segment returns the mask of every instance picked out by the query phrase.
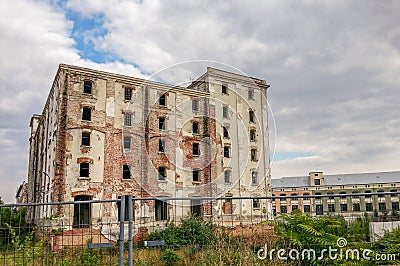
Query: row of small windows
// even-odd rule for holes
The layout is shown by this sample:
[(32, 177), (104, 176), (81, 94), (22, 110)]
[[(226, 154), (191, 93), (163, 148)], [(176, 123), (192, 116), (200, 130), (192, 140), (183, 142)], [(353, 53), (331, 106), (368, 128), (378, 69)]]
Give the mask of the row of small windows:
[[(223, 138), (226, 139), (230, 139), (229, 128), (229, 126), (222, 126), (223, 130)], [(250, 129), (249, 134), (249, 138), (251, 142), (256, 142), (256, 130), (254, 129)]]
[[(93, 82), (85, 79), (83, 89), (83, 93), (88, 94), (92, 94)], [(129, 101), (132, 99), (133, 91), (133, 89), (129, 88), (125, 88), (124, 91), (124, 100)], [(166, 94), (161, 94), (159, 98), (158, 102), (160, 106), (166, 106), (167, 102), (167, 98)]]
[[(231, 184), (232, 182), (232, 170), (228, 169), (227, 168), (224, 172), (224, 182), (227, 184)], [(254, 185), (258, 185), (259, 183), (258, 176), (258, 172), (256, 171), (251, 171), (251, 184)]]
[[(250, 150), (250, 160), (254, 162), (256, 162), (258, 160), (257, 149), (254, 148)], [(231, 150), (230, 146), (224, 146), (223, 149), (223, 154), (224, 158), (230, 158), (231, 156)]]
[[(88, 107), (83, 107), (82, 110), (82, 120), (85, 121), (91, 121), (92, 117), (92, 108)], [(124, 113), (124, 126), (132, 126), (132, 114), (128, 112)], [(159, 122), (159, 129), (162, 130), (166, 130), (166, 119), (165, 117), (162, 117), (158, 118)], [(199, 132), (199, 123), (197, 122), (193, 122), (192, 127), (192, 132), (198, 134)], [(249, 121), (253, 123), (255, 122), (255, 118), (254, 111), (250, 110), (249, 113)], [(251, 131), (250, 129), (250, 139), (251, 141), (255, 141), (256, 137), (256, 132), (253, 128)], [(224, 138), (229, 138), (228, 127), (224, 126), (223, 128), (224, 134)], [(226, 106), (224, 106), (223, 116), (227, 118), (228, 116), (228, 112)]]
[[(222, 83), (221, 89), (221, 93), (227, 95), (229, 95), (229, 89), (227, 85), (223, 84)], [(248, 89), (248, 99), (250, 100), (254, 100), (254, 89)]]
[[(360, 196), (358, 195), (349, 195), (348, 192), (342, 191), (337, 194), (344, 196), (339, 196), (340, 199), (345, 199), (348, 197), (350, 197), (354, 199), (360, 198)], [(394, 194), (390, 194), (391, 197), (398, 197), (399, 195), (397, 190), (389, 190)], [(291, 198), (289, 198), (293, 201), (298, 200), (297, 195), (299, 194), (293, 193), (295, 194), (290, 194)], [(316, 192), (315, 195), (316, 195), (315, 199), (320, 199), (323, 198), (318, 196), (323, 195), (319, 192)], [(384, 198), (386, 194), (379, 194), (375, 196), (379, 197), (377, 198)], [(372, 198), (372, 195), (362, 195), (366, 198)], [(336, 198), (334, 196), (330, 196), (327, 198), (331, 200), (334, 199)], [(357, 191), (353, 191), (352, 194), (357, 194), (362, 193)], [(279, 196), (281, 197), (285, 197), (288, 195), (284, 194), (280, 194)], [(380, 190), (378, 190), (377, 193), (382, 193), (386, 191)], [(327, 195), (334, 195), (334, 193), (332, 192), (328, 192)], [(307, 193), (304, 193), (303, 196), (308, 196), (311, 194)], [(302, 198), (305, 200), (309, 200), (311, 198), (307, 197)], [(283, 201), (286, 201), (286, 198), (282, 198), (279, 200)], [(365, 191), (365, 193), (372, 193), (372, 191)], [(271, 195), (275, 197), (275, 194)], [(275, 201), (275, 199), (272, 200)]]
[[(88, 80), (85, 80), (84, 83), (83, 92), (86, 94), (92, 94), (93, 82)], [(127, 100), (131, 100), (132, 96), (132, 88), (125, 88), (124, 91), (124, 99)], [(165, 106), (166, 104), (166, 95), (164, 94), (162, 94), (159, 99), (159, 104)], [(254, 89), (249, 89), (248, 92), (248, 99), (253, 100), (254, 100), (254, 94), (255, 96)], [(229, 94), (229, 89), (227, 85), (222, 85), (221, 90), (222, 94)], [(196, 110), (198, 109), (193, 109)]]
[[(351, 205), (351, 211), (356, 212), (361, 212), (361, 204), (359, 203), (355, 203)], [(324, 211), (323, 210), (323, 205), (321, 204), (317, 204), (315, 210), (317, 215), (323, 215)], [(332, 213), (336, 212), (336, 208), (335, 204), (329, 204), (328, 203), (327, 208), (328, 213)], [(386, 203), (381, 202), (383, 203), (378, 203), (378, 211), (385, 212), (387, 209)], [(372, 203), (365, 203), (365, 211), (370, 212), (374, 211), (374, 208)], [(340, 212), (347, 212), (349, 211), (348, 204), (339, 204)], [(400, 209), (399, 202), (392, 202), (391, 204), (392, 210), (399, 211)], [(285, 213), (289, 212), (288, 211), (288, 207), (290, 206), (282, 205), (284, 206), (280, 206), (280, 212)], [(303, 211), (309, 213), (311, 210), (310, 205), (303, 205)], [(299, 205), (292, 205), (291, 208), (292, 211), (299, 209)]]
[[(87, 162), (83, 162), (79, 164), (80, 172), (79, 170), (80, 176), (80, 177), (85, 178), (89, 178), (90, 176), (90, 164)], [(122, 172), (122, 178), (125, 179), (129, 179), (131, 178), (131, 174), (130, 167), (129, 165), (123, 165)]]

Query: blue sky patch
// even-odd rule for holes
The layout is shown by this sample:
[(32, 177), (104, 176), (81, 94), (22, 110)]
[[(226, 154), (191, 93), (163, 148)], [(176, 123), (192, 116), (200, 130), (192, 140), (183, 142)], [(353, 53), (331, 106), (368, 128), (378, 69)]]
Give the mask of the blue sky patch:
[(116, 55), (102, 50), (96, 49), (94, 41), (100, 37), (106, 36), (109, 32), (103, 27), (104, 21), (104, 15), (98, 14), (88, 17), (84, 17), (80, 14), (72, 10), (68, 9), (66, 13), (67, 19), (74, 23), (73, 28), (71, 35), (75, 42), (75, 47), (79, 52), (80, 56), (84, 59), (90, 60), (97, 63), (104, 63), (117, 60), (122, 62)]

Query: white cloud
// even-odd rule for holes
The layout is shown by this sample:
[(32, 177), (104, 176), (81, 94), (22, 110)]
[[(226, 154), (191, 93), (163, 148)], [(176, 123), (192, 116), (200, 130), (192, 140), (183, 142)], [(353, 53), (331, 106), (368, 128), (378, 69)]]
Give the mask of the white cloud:
[(41, 112), (59, 63), (68, 63), (130, 75), (143, 76), (137, 69), (130, 65), (122, 63), (97, 64), (90, 61), (81, 59), (77, 51), (74, 47), (74, 41), (70, 36), (73, 23), (67, 20), (65, 15), (62, 11), (42, 1), (17, 0), (19, 1), (0, 1), (0, 53), (2, 60), (0, 67), (0, 129), (1, 145), (0, 182), (5, 185), (0, 187), (0, 196), (7, 201), (12, 201), (15, 194), (15, 189), (19, 182), (27, 178), (27, 168), (29, 128), (29, 122), (32, 114)]

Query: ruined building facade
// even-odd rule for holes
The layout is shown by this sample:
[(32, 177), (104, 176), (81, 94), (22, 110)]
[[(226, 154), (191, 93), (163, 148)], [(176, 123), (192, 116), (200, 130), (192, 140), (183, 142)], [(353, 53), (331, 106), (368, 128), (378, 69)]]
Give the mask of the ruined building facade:
[[(229, 200), (204, 202), (195, 197), (267, 196), (271, 194), (267, 98), (268, 84), (264, 81), (208, 67), (206, 73), (185, 87), (177, 86), (74, 66), (61, 64), (57, 72), (42, 114), (33, 116), (30, 123), (31, 130), (28, 181), (28, 202), (61, 202), (116, 199), (123, 195), (133, 195), (136, 199), (153, 197), (172, 198), (189, 197), (193, 199), (178, 203), (164, 200), (135, 201), (134, 219), (149, 222), (160, 221), (178, 217), (191, 212), (210, 217), (217, 214), (220, 219), (245, 216), (250, 214), (259, 218), (270, 213), (271, 207), (266, 200), (249, 199), (238, 202)], [(116, 203), (108, 203), (95, 208), (80, 206), (79, 210), (54, 206), (35, 208), (29, 211), (29, 220), (33, 222), (52, 215), (69, 222), (63, 223), (77, 227), (86, 227), (99, 220), (117, 221)]]

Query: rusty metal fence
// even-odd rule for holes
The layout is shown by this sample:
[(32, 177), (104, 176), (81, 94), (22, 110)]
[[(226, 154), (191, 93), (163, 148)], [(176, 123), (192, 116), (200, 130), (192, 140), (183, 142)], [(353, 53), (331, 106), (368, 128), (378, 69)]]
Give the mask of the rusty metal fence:
[[(316, 218), (331, 215), (340, 215), (349, 221), (368, 215), (371, 237), (366, 242), (377, 239), (379, 234), (400, 226), (399, 218), (397, 214), (399, 198), (399, 192), (382, 192), (369, 194), (303, 195), (260, 197), (190, 198), (134, 198), (128, 195), (114, 200), (81, 200), (73, 202), (50, 203), (12, 204), (0, 204), (0, 265), (173, 265), (177, 263), (181, 265), (219, 265), (214, 261), (207, 261), (208, 257), (213, 258), (209, 250), (221, 252), (214, 260), (223, 258), (224, 263), (247, 260), (243, 265), (266, 264), (257, 255), (257, 250), (264, 245), (271, 245), (282, 237), (274, 233), (274, 223), (280, 216), (300, 211)], [(206, 232), (208, 227), (194, 228), (205, 224), (212, 226), (214, 233), (212, 239), (195, 240), (196, 236), (192, 235), (193, 241), (185, 238), (198, 229), (202, 232)], [(194, 223), (182, 224), (189, 216), (204, 222), (204, 224)], [(177, 230), (181, 224), (190, 227)], [(245, 253), (236, 258), (239, 251)], [(275, 265), (281, 265), (278, 260)], [(156, 232), (170, 232), (161, 234)], [(172, 250), (169, 254), (166, 250)]]

